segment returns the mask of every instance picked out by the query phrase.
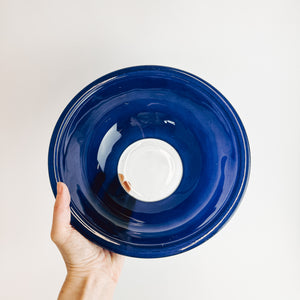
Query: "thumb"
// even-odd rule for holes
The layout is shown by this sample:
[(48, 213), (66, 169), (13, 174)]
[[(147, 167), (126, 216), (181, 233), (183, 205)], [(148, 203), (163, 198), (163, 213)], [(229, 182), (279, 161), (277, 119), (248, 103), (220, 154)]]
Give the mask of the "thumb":
[(51, 232), (51, 238), (55, 244), (62, 244), (67, 236), (68, 232), (71, 227), (70, 222), (71, 217), (70, 210), (70, 196), (69, 191), (67, 187), (64, 183), (58, 181), (57, 186), (57, 194), (53, 212), (53, 220)]

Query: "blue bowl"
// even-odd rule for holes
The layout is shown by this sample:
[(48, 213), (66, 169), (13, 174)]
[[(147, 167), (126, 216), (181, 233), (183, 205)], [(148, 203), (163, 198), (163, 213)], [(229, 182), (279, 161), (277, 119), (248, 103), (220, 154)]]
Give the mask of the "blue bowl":
[[(48, 162), (50, 180), (53, 191), (56, 195), (56, 183), (62, 181), (68, 185), (71, 196), (71, 224), (84, 236), (100, 246), (123, 255), (146, 258), (163, 257), (181, 253), (197, 246), (211, 237), (221, 228), (234, 212), (245, 190), (249, 174), (250, 162), (249, 146), (245, 130), (236, 112), (222, 94), (204, 80), (181, 70), (159, 66), (137, 66), (116, 71), (98, 79), (79, 92), (63, 111), (55, 127), (50, 144)], [(172, 149), (171, 159), (176, 159), (166, 169), (163, 161), (152, 161), (153, 157), (141, 148), (139, 154), (133, 154), (134, 168), (144, 172), (157, 185), (155, 189), (142, 178), (141, 173), (135, 179), (141, 183), (132, 184), (124, 180), (124, 174), (120, 174), (120, 168), (125, 168), (127, 160), (122, 155), (133, 145), (143, 145), (160, 156), (163, 150), (155, 150), (157, 144)], [(143, 191), (134, 193), (135, 186), (140, 184)], [(173, 186), (167, 184), (166, 173), (173, 182)]]

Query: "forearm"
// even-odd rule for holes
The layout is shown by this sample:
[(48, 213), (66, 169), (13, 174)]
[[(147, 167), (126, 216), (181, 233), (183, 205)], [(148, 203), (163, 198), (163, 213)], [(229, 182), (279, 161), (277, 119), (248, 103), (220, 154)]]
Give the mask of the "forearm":
[(109, 300), (113, 299), (113, 295), (116, 283), (108, 278), (104, 275), (99, 273), (91, 273), (89, 274), (68, 274), (63, 285), (59, 295), (58, 300), (70, 300), (68, 299), (77, 300), (86, 300), (84, 299), (92, 300), (94, 299)]

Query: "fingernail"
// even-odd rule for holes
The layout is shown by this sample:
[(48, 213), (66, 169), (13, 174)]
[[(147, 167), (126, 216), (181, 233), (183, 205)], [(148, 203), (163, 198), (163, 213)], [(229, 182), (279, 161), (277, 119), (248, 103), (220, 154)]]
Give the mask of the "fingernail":
[(57, 182), (57, 193), (59, 196), (62, 192), (62, 184), (59, 182)]

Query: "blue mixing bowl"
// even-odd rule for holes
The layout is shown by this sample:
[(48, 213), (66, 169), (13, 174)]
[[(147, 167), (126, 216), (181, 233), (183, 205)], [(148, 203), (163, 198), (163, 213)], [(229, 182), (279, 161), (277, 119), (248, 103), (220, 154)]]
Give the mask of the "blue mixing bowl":
[(188, 250), (204, 242), (212, 236), (221, 228), (234, 212), (245, 190), (249, 174), (250, 162), (249, 146), (246, 133), (240, 119), (234, 109), (221, 93), (202, 79), (181, 70), (159, 66), (137, 66), (116, 71), (98, 79), (79, 92), (63, 111), (55, 127), (50, 144), (48, 162), (52, 190), (56, 195), (56, 183), (62, 181), (68, 185), (71, 196), (71, 223), (82, 235), (102, 247), (127, 256), (150, 258), (174, 255)]

